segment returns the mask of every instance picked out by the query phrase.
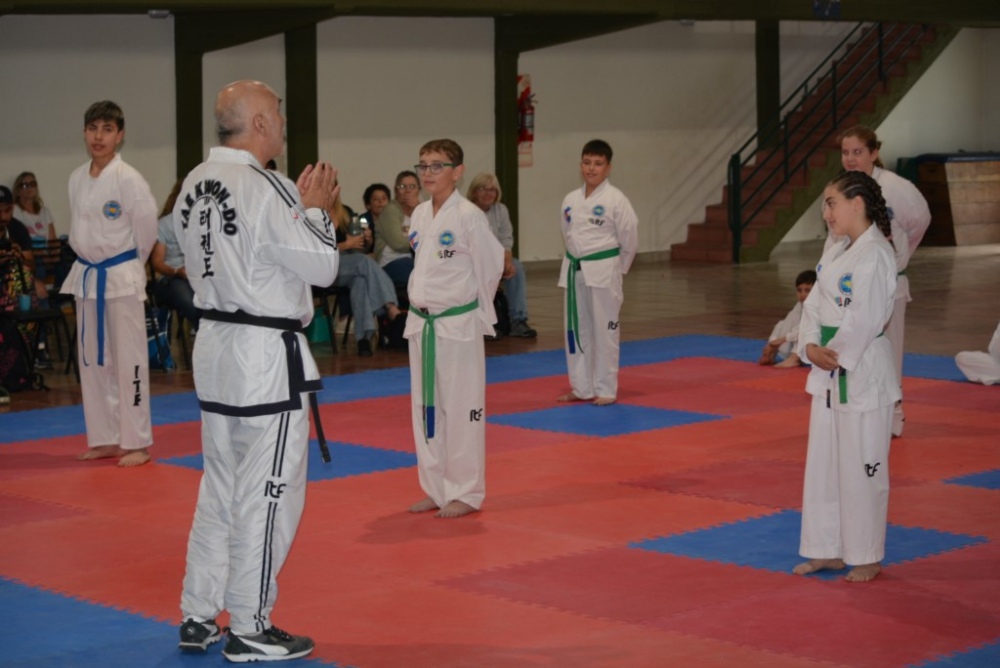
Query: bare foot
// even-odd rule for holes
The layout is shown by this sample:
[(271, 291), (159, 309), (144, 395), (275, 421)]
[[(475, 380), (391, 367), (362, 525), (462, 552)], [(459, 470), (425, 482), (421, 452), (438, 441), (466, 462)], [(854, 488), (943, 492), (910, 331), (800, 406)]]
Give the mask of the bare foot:
[(614, 404), (616, 400), (615, 398), (603, 397), (598, 397), (593, 400), (593, 404), (596, 406), (604, 406)]
[(845, 577), (845, 580), (849, 582), (866, 582), (875, 579), (881, 571), (880, 563), (859, 565), (852, 568)]
[(792, 573), (799, 575), (805, 575), (824, 570), (840, 570), (847, 567), (843, 560), (839, 559), (810, 559), (809, 561), (801, 563), (794, 567)]
[(83, 453), (77, 456), (77, 460), (82, 461), (94, 460), (99, 459), (117, 457), (121, 455), (122, 451), (118, 445), (103, 445), (90, 448)]
[(409, 512), (414, 513), (422, 513), (437, 509), (440, 507), (429, 497), (427, 497), (409, 508)]
[(124, 468), (140, 466), (152, 460), (146, 448), (131, 450), (122, 450), (123, 454), (117, 465)]
[(386, 312), (388, 320), (392, 321), (401, 314), (401, 312), (397, 305), (393, 303), (387, 303), (386, 306)]
[(463, 502), (455, 500), (450, 502), (435, 515), (437, 518), (457, 518), (477, 511), (478, 510)]
[(587, 401), (587, 399), (584, 399), (578, 396), (573, 392), (572, 392), (562, 395), (557, 398), (557, 401), (565, 403)]
[(796, 368), (800, 366), (801, 362), (799, 357), (797, 354), (791, 353), (786, 359), (779, 363), (775, 364), (775, 368)]

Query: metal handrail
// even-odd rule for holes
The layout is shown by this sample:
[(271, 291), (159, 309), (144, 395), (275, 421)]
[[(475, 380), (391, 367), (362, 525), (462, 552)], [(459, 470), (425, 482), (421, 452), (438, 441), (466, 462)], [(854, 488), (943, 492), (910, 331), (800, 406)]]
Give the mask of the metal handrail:
[[(733, 262), (738, 264), (743, 232), (798, 171), (805, 168), (809, 160), (844, 119), (848, 117), (878, 84), (884, 81), (887, 73), (919, 40), (928, 27), (892, 23), (888, 28), (900, 28), (890, 40), (886, 41), (886, 23), (875, 24), (872, 31), (848, 46), (839, 61), (832, 59), (865, 24), (859, 23), (789, 97), (779, 110), (782, 119), (767, 137), (768, 142), (779, 136), (781, 140), (769, 149), (761, 149), (760, 132), (755, 133), (730, 159), (727, 171), (729, 225), (733, 240)], [(870, 70), (859, 68), (874, 51), (876, 59), (875, 77)], [(828, 65), (830, 70), (810, 88), (809, 81)], [(758, 160), (752, 171), (743, 179), (742, 171), (754, 157)], [(793, 165), (791, 157), (805, 147), (804, 157)], [(801, 93), (801, 100), (782, 115), (782, 111)], [(757, 179), (757, 185), (746, 195), (743, 187)], [(825, 93), (817, 94), (828, 81), (830, 86)], [(845, 71), (843, 63), (853, 59), (853, 63)], [(744, 159), (742, 154), (752, 145), (753, 149)], [(760, 198), (750, 212), (750, 202)]]

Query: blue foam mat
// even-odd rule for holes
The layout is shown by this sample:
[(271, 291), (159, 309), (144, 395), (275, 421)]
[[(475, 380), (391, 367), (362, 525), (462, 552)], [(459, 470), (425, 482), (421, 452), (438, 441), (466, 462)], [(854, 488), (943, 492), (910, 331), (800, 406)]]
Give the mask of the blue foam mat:
[(944, 480), (945, 483), (994, 490), (1000, 490), (1000, 469), (993, 469), (993, 470), (964, 475)]
[(929, 379), (968, 382), (956, 365), (953, 357), (910, 353), (905, 353), (903, 365), (904, 376), (924, 378)]
[(1000, 642), (994, 642), (978, 648), (954, 654), (934, 660), (913, 665), (922, 668), (943, 668), (947, 667), (976, 668), (995, 668), (1000, 665)]
[[(0, 577), (0, 623), (9, 637), (2, 650), (2, 665), (8, 668), (66, 668), (106, 668), (110, 666), (181, 668), (204, 666), (206, 661), (219, 666), (225, 661), (221, 656), (222, 642), (215, 644), (205, 653), (184, 653), (177, 648), (178, 626), (98, 604), (85, 602), (30, 587)], [(316, 660), (300, 660), (300, 665), (318, 665)]]
[[(331, 455), (331, 463), (323, 463), (318, 448), (317, 441), (311, 439), (307, 469), (307, 478), (309, 482), (328, 480), (416, 466), (416, 456), (412, 453), (382, 449), (368, 446), (337, 442), (328, 442)], [(199, 454), (157, 460), (162, 464), (174, 465), (203, 471), (203, 455)]]
[[(792, 568), (803, 560), (798, 554), (801, 522), (801, 512), (787, 509), (770, 515), (696, 531), (631, 543), (629, 547), (791, 574)], [(887, 528), (885, 567), (987, 542), (983, 537), (889, 524)], [(840, 578), (843, 572), (822, 571), (813, 577)]]
[(563, 406), (519, 413), (506, 414), (487, 418), (489, 423), (554, 432), (604, 437), (648, 431), (713, 420), (722, 419), (722, 416), (675, 410), (645, 407), (618, 403), (607, 406), (595, 406), (590, 403), (576, 403)]

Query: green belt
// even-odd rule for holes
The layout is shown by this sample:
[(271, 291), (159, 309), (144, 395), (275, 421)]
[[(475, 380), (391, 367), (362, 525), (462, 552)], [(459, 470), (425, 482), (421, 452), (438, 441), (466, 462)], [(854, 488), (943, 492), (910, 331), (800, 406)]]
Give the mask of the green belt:
[(605, 259), (620, 256), (620, 248), (617, 247), (593, 253), (580, 258), (575, 257), (567, 251), (566, 258), (570, 260), (567, 277), (566, 309), (568, 330), (567, 329), (568, 345), (570, 354), (575, 354), (577, 345), (582, 352), (579, 337), (579, 322), (575, 283), (576, 272), (581, 268), (581, 262)]
[(906, 275), (906, 270), (901, 271), (897, 272), (897, 277)]
[[(838, 372), (839, 399), (840, 403), (844, 404), (848, 403), (847, 384), (847, 371), (840, 366)], [(836, 334), (839, 329), (837, 326), (829, 326), (821, 325), (821, 346), (825, 347)], [(883, 336), (880, 332), (876, 338)]]
[(422, 354), (422, 383), (423, 423), (425, 440), (433, 438), (435, 430), (434, 391), (436, 360), (436, 337), (434, 327), (435, 321), (441, 318), (459, 315), (475, 310), (479, 305), (478, 299), (468, 304), (449, 308), (436, 315), (426, 313), (418, 308), (411, 309), (410, 313), (424, 319), (421, 342)]

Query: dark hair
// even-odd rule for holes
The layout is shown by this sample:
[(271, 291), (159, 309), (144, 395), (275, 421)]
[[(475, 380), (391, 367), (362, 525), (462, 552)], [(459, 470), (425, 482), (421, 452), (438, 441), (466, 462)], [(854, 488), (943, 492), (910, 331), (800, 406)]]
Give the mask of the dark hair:
[(160, 218), (172, 213), (176, 200), (180, 193), (183, 183), (183, 179), (178, 179), (175, 183), (167, 198), (159, 215)]
[(810, 269), (811, 270), (804, 270), (798, 274), (795, 280), (795, 286), (797, 287), (804, 284), (813, 285), (817, 282), (817, 274), (815, 271)]
[(364, 190), (363, 197), (363, 202), (366, 207), (370, 205), (373, 194), (378, 191), (383, 191), (386, 195), (387, 199), (391, 200), (392, 194), (388, 186), (382, 183), (373, 183)]
[(439, 152), (447, 156), (448, 158), (456, 167), (464, 163), (464, 154), (462, 148), (454, 141), (450, 139), (438, 139), (429, 141), (422, 146), (419, 152), (421, 156), (427, 153), (434, 152)]
[[(838, 144), (842, 144), (843, 140), (848, 137), (856, 137), (872, 152), (880, 149), (882, 142), (878, 140), (875, 132), (866, 126), (860, 125), (855, 125), (841, 133), (838, 138)], [(880, 158), (875, 159), (874, 165), (880, 168), (885, 168)]]
[(872, 223), (876, 225), (886, 239), (891, 239), (891, 221), (880, 186), (871, 176), (859, 171), (843, 171), (828, 184), (834, 187), (848, 200), (861, 196), (865, 205), (865, 215)]
[(410, 170), (405, 170), (398, 173), (395, 180), (395, 186), (398, 187), (406, 177), (411, 177), (417, 180), (418, 186), (420, 181), (418, 175), (414, 171)]
[(594, 139), (587, 142), (583, 148), (581, 156), (588, 156), (586, 155), (604, 157), (609, 163), (612, 161), (613, 153), (612, 149), (608, 143), (603, 140), (598, 139)]
[(93, 103), (85, 112), (84, 121), (84, 128), (96, 121), (110, 121), (115, 123), (119, 131), (124, 130), (125, 121), (122, 109), (116, 103), (107, 100)]

